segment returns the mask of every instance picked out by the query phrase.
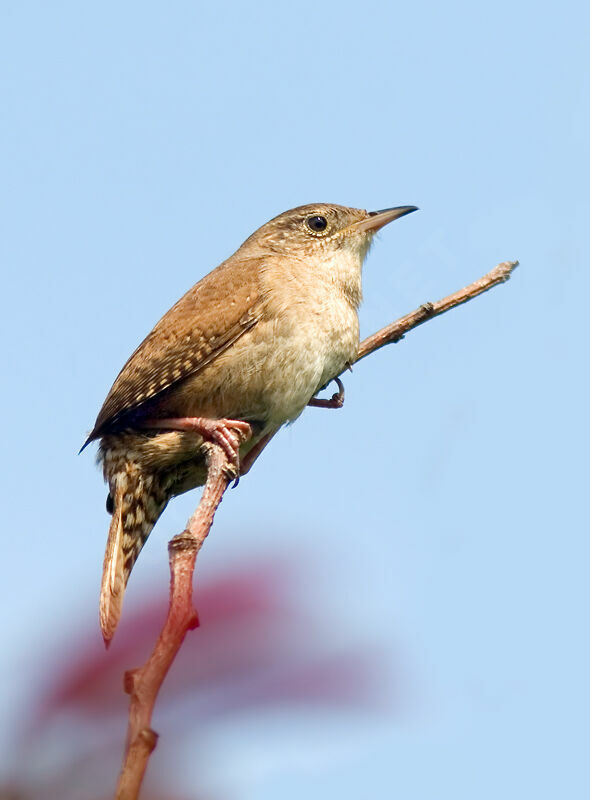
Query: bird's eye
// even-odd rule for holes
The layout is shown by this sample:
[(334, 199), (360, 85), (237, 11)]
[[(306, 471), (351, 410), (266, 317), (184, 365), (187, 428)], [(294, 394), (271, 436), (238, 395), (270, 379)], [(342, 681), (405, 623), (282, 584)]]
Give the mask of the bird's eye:
[(326, 229), (328, 224), (327, 220), (324, 216), (318, 215), (313, 215), (307, 218), (306, 223), (310, 230), (315, 233), (321, 233)]

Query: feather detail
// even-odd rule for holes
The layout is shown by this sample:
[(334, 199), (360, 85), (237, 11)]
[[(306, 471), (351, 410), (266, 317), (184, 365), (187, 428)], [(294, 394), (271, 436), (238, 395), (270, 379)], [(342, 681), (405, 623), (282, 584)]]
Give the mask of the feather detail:
[(259, 259), (246, 259), (237, 268), (225, 262), (188, 291), (160, 321), (127, 361), (111, 388), (93, 428), (82, 449), (91, 441), (110, 432), (117, 432), (128, 427), (129, 420), (155, 399), (190, 376), (197, 374), (234, 344), (258, 322), (262, 314), (262, 306), (256, 286), (252, 287), (252, 277), (259, 265)]
[[(131, 461), (121, 462), (120, 457), (125, 454), (110, 451), (105, 458), (105, 466), (114, 508), (108, 536), (103, 566), (99, 612), (101, 630), (106, 646), (110, 643), (120, 619), (126, 585), (137, 558), (151, 531), (168, 502), (169, 494), (162, 487), (154, 474), (147, 473)], [(110, 472), (114, 461), (119, 468), (115, 473)]]
[(108, 535), (104, 559), (99, 609), (100, 626), (105, 644), (107, 648), (113, 636), (121, 615), (122, 605), (126, 582), (124, 574), (123, 534), (122, 513), (122, 489), (119, 489), (113, 498), (114, 509)]

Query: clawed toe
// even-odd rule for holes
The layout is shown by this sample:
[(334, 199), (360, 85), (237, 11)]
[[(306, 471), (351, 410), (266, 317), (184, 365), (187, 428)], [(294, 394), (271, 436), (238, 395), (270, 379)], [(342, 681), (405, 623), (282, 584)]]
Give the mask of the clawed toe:
[(228, 460), (234, 467), (238, 477), (240, 473), (240, 464), (239, 449), (242, 442), (248, 440), (251, 435), (251, 429), (248, 423), (232, 420), (223, 419), (221, 420), (214, 420), (211, 430), (210, 440), (222, 448)]
[(235, 470), (238, 476), (240, 472), (240, 464), (239, 451), (240, 445), (251, 437), (252, 430), (249, 424), (241, 420), (223, 419), (214, 419), (202, 417), (188, 417), (184, 418), (169, 418), (145, 421), (142, 426), (150, 429), (173, 430), (199, 433), (203, 439), (220, 447)]

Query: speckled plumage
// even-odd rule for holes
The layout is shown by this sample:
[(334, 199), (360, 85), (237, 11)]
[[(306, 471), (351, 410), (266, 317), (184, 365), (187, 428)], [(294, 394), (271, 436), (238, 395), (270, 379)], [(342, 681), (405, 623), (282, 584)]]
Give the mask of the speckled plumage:
[[(143, 425), (162, 419), (196, 417), (241, 420), (250, 423), (254, 436), (239, 449), (242, 458), (265, 434), (298, 417), (314, 394), (355, 359), (359, 338), (357, 310), (361, 300), (361, 267), (376, 228), (414, 208), (391, 209), (387, 218), (361, 210), (323, 204), (298, 207), (275, 218), (251, 235), (237, 252), (188, 291), (159, 322), (125, 364), (108, 395), (87, 441), (100, 439), (99, 454), (114, 509), (105, 558), (101, 599), (101, 624), (105, 640), (110, 640), (119, 618), (124, 588), (134, 563), (151, 530), (171, 497), (202, 484), (206, 477), (202, 437), (195, 432), (146, 430)], [(308, 222), (314, 215), (326, 220), (326, 231), (313, 231)]]

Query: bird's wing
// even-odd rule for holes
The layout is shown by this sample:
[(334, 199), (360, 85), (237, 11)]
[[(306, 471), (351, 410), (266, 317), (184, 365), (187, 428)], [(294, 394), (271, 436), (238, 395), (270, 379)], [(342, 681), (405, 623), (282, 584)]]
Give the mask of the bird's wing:
[(127, 361), (114, 383), (105, 401), (86, 444), (111, 430), (126, 416), (188, 376), (196, 373), (219, 356), (257, 323), (261, 316), (262, 304), (256, 278), (259, 259), (241, 259), (224, 263), (189, 290), (165, 315)]

